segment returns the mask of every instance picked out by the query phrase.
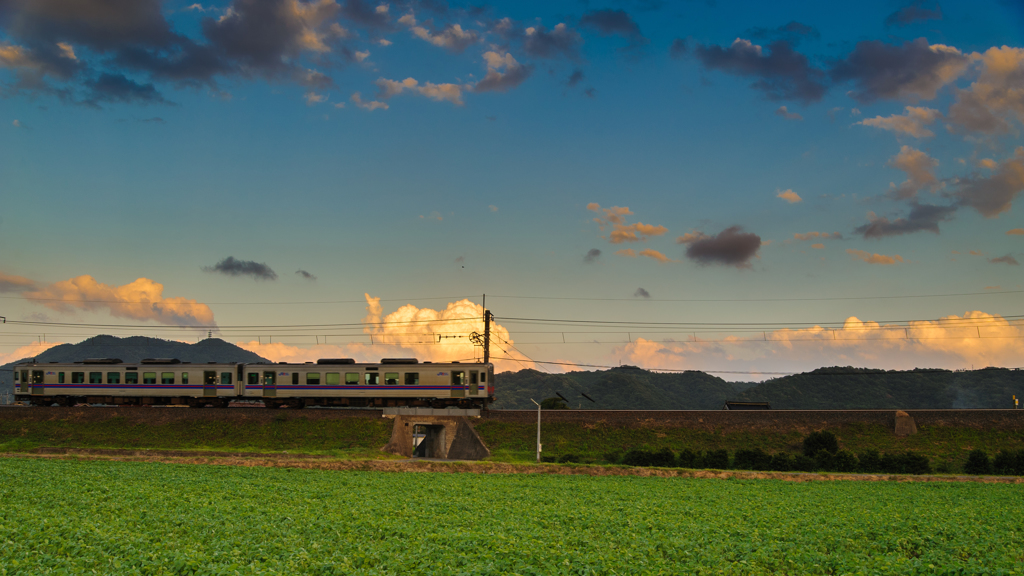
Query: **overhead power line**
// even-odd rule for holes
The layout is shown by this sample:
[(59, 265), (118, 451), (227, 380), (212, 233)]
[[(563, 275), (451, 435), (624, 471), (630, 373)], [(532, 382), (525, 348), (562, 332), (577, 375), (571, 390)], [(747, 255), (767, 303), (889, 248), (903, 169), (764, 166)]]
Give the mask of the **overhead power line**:
[[(492, 298), (526, 300), (576, 301), (610, 302), (614, 301), (631, 302), (759, 302), (873, 300), (935, 298), (1021, 294), (1024, 290), (1004, 290), (1000, 291), (967, 292), (959, 293), (862, 296), (759, 298), (621, 298), (570, 297), (531, 295), (487, 295)], [(243, 306), (250, 305), (319, 305), (342, 304), (366, 304), (365, 298), (350, 300), (299, 301), (223, 301), (197, 302), (198, 304)], [(87, 303), (94, 304), (154, 304), (152, 300), (138, 301), (116, 300), (69, 300), (62, 298), (49, 298), (18, 295), (16, 296), (0, 296), (0, 299), (20, 299), (38, 302), (63, 302), (69, 304)], [(450, 296), (380, 299), (379, 302), (409, 302), (420, 301), (473, 299), (480, 295), (464, 295), (460, 296)]]
[(488, 294), (489, 298), (545, 300), (592, 301), (619, 301), (642, 302), (772, 302), (795, 301), (831, 301), (854, 300), (897, 299), (932, 298), (1011, 294), (1017, 294), (1024, 293), (1024, 290), (1009, 290), (1005, 291), (993, 291), (958, 293), (906, 295), (834, 297), (819, 297), (799, 298), (795, 297), (777, 298), (694, 298), (680, 299), (632, 298), (599, 298), (577, 297), (531, 296), (496, 295)]
[[(277, 301), (255, 302), (224, 301), (200, 302), (196, 301), (197, 304), (214, 305), (299, 305), (314, 304), (318, 305), (329, 304), (351, 304), (355, 303), (366, 304), (366, 298), (359, 300), (304, 301)], [(150, 304), (159, 303), (151, 300), (137, 301), (115, 300), (70, 300), (62, 298), (50, 298), (23, 296), (0, 296), (0, 299), (21, 299), (42, 302), (60, 302), (68, 304), (88, 303), (103, 304)], [(453, 296), (379, 299), (379, 302), (404, 302), (438, 300), (459, 300), (478, 297), (478, 295), (470, 296)]]
[[(819, 326), (844, 325), (848, 320), (808, 322), (658, 322), (636, 321), (588, 320), (501, 317), (495, 315), (495, 319), (507, 324), (521, 323), (526, 324), (557, 325), (577, 326), (584, 325), (619, 327), (666, 327), (670, 326), (687, 327), (722, 327), (726, 329), (743, 328), (756, 328), (760, 330), (775, 326)], [(952, 318), (912, 319), (906, 320), (872, 320), (864, 322), (871, 323), (897, 325), (908, 324), (915, 322), (929, 322), (951, 324), (967, 322), (978, 322), (984, 319), (974, 318), (959, 318)], [(991, 321), (1024, 319), (1024, 315), (1005, 315), (992, 318)]]

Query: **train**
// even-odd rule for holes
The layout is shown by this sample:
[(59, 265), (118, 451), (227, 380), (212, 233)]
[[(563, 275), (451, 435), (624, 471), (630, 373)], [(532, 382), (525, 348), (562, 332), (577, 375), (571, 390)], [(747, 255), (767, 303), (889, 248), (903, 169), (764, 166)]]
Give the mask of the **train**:
[(132, 363), (116, 358), (93, 358), (73, 363), (25, 361), (14, 366), (15, 400), (36, 406), (98, 404), (154, 406), (223, 407), (238, 401), (261, 401), (266, 408), (343, 407), (375, 407), (486, 408), (494, 399), (494, 368), (492, 363), (432, 362), (409, 358), (384, 358), (378, 363), (358, 363), (351, 358), (327, 359), (303, 363), (191, 363), (172, 358), (151, 358)]

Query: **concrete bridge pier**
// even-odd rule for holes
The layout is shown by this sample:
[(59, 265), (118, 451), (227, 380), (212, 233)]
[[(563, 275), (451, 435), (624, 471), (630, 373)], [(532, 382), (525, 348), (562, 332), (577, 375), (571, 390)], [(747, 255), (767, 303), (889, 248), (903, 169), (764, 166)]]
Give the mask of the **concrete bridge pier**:
[[(402, 414), (385, 412), (384, 417), (392, 418), (394, 422), (390, 441), (382, 450), (411, 458), (416, 457), (458, 460), (481, 460), (491, 455), (489, 451), (470, 424), (466, 415)], [(414, 430), (419, 426), (423, 434), (419, 447), (414, 447)]]

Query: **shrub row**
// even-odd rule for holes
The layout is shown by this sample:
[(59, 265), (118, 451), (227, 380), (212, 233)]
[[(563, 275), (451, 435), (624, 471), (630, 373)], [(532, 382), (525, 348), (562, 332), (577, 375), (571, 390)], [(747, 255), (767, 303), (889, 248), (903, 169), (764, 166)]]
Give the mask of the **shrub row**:
[(965, 474), (980, 475), (990, 474), (1007, 475), (1024, 475), (1024, 450), (1010, 451), (1001, 451), (993, 458), (989, 458), (986, 451), (979, 449), (971, 452), (965, 465), (964, 470)]
[[(731, 459), (727, 450), (714, 450), (703, 452), (684, 450), (676, 456), (671, 450), (663, 449), (656, 452), (633, 450), (620, 457), (616, 453), (605, 454), (605, 461), (633, 466), (646, 466), (750, 470), (757, 471), (848, 472), (906, 474), (925, 474), (932, 471), (927, 457), (911, 452), (899, 454), (881, 454), (873, 449), (857, 455), (845, 450), (838, 451), (834, 454), (824, 449), (818, 451), (813, 457), (803, 454), (794, 455), (783, 452), (769, 454), (760, 449), (736, 451)], [(565, 455), (558, 461), (567, 462), (579, 461), (574, 455)]]

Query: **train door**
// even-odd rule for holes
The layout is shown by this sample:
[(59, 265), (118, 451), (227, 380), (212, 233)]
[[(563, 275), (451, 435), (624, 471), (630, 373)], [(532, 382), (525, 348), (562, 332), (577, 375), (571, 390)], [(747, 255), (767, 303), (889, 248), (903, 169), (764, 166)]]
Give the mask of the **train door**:
[(276, 397), (276, 387), (275, 372), (271, 371), (263, 371), (263, 393), (264, 397)]
[(469, 385), (470, 385), (469, 391), (469, 395), (474, 396), (479, 395), (480, 389), (480, 383), (478, 379), (478, 371), (470, 371)]
[(28, 370), (21, 370), (20, 373), (20, 393), (29, 393), (30, 382)]
[(44, 376), (44, 372), (39, 370), (33, 370), (31, 373), (32, 390), (32, 394), (45, 394), (43, 380)]
[(214, 371), (203, 371), (203, 396), (217, 396), (217, 373)]
[(465, 397), (466, 390), (465, 389), (465, 371), (451, 371), (451, 397)]

